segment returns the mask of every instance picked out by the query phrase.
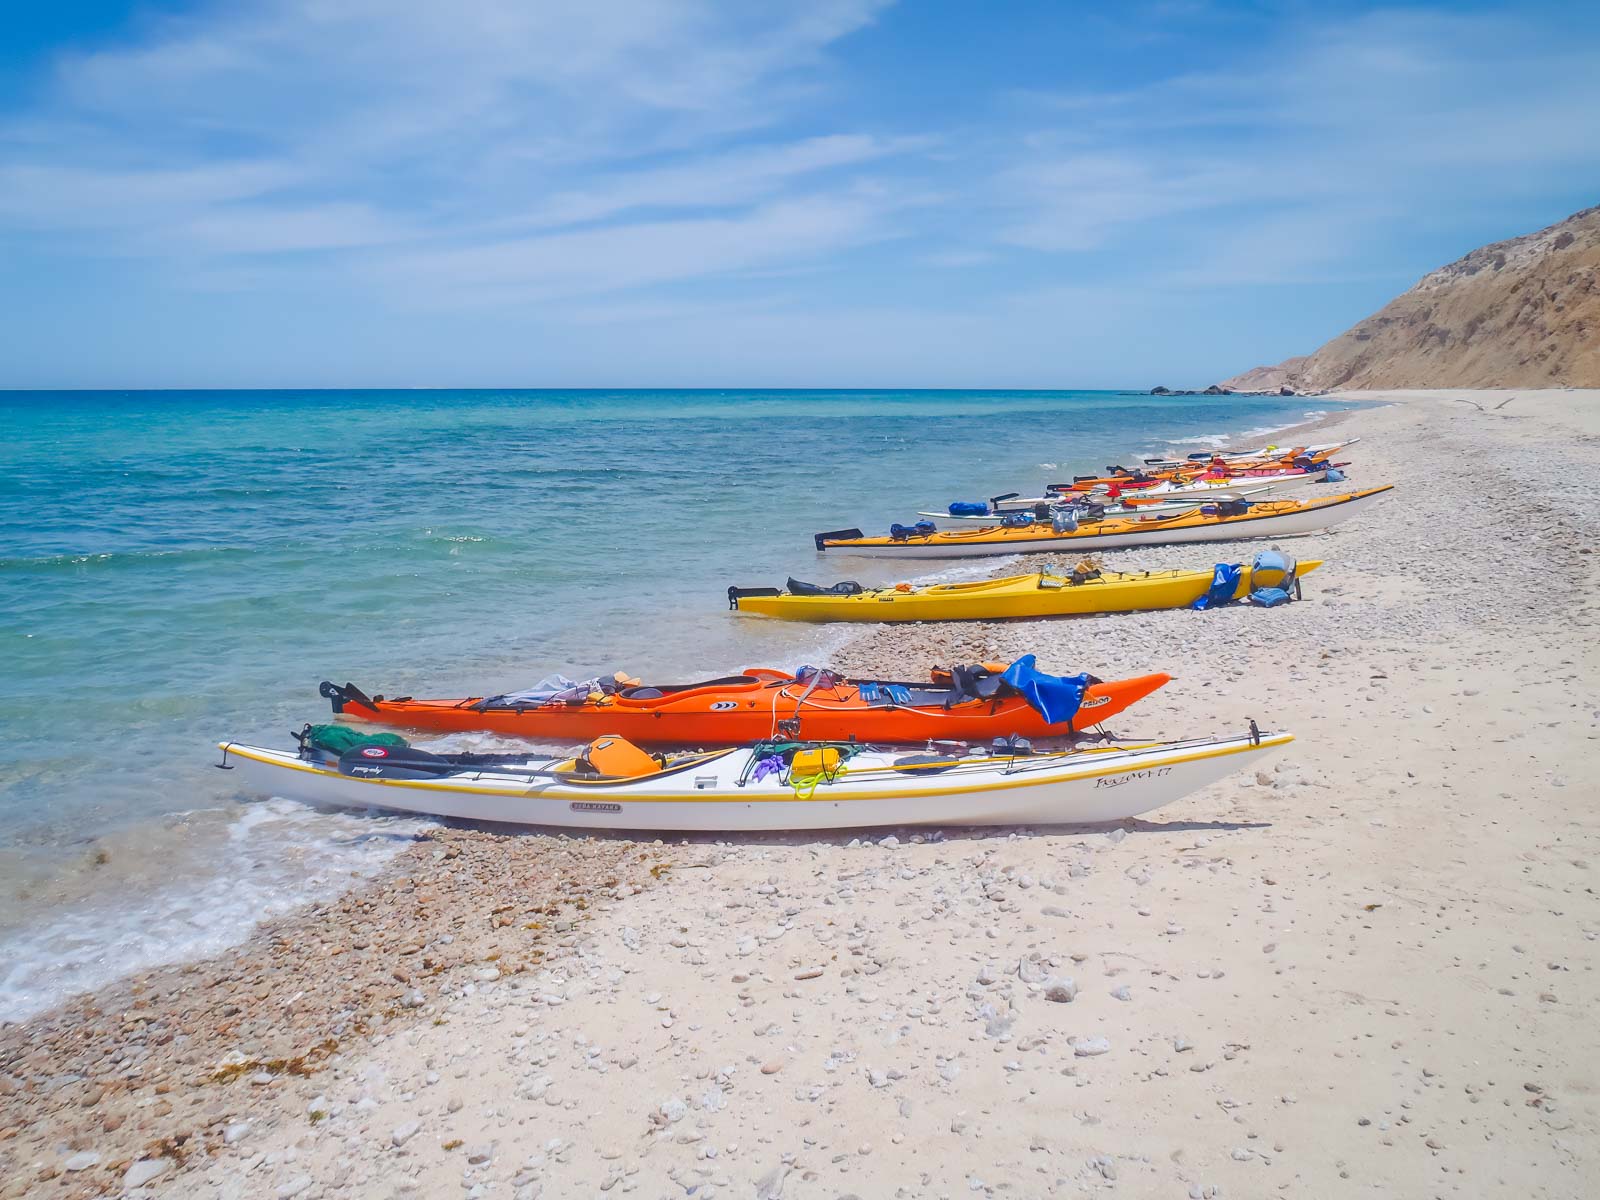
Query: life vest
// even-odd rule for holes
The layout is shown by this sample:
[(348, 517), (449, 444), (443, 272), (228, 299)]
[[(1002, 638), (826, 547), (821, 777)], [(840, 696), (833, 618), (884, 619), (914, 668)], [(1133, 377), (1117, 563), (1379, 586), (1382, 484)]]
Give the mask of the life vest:
[(579, 766), (586, 766), (597, 775), (616, 778), (634, 778), (656, 773), (662, 769), (658, 759), (618, 735), (606, 735), (591, 741), (580, 756)]

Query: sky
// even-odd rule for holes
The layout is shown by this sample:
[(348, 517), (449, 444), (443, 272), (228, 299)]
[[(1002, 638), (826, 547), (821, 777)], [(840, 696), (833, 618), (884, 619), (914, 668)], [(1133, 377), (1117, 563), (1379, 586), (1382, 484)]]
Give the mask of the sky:
[(13, 6), (0, 47), (0, 387), (889, 387), (1034, 388), (1194, 386), (1314, 348), (1468, 249), (1546, 226), (1600, 198), (1600, 6), (1572, 4), (1411, 4), (906, 0), (255, 0), (239, 3), (84, 1)]

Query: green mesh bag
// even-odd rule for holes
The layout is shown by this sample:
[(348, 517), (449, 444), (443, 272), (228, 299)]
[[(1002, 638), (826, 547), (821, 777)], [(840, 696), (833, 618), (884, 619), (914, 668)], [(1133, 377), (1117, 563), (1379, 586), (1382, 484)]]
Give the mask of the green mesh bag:
[(330, 723), (311, 726), (304, 736), (305, 744), (339, 756), (353, 749), (366, 746), (382, 746), (394, 748), (407, 748), (408, 742), (403, 738), (393, 733), (367, 733), (346, 725)]

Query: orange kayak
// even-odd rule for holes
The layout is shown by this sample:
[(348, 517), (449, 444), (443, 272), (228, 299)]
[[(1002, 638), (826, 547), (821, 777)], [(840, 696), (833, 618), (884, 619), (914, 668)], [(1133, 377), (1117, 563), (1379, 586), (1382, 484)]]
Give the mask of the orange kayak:
[(510, 697), (423, 700), (367, 696), (353, 685), (321, 684), (321, 694), (332, 702), (333, 712), (359, 721), (433, 731), (484, 731), (542, 741), (579, 742), (617, 734), (639, 745), (684, 747), (741, 744), (774, 737), (824, 741), (912, 744), (933, 740), (982, 741), (1015, 735), (1027, 738), (1062, 736), (1099, 724), (1170, 681), (1165, 673), (1090, 683), (1073, 718), (1053, 725), (994, 672), (979, 671), (986, 677), (954, 687), (949, 672), (936, 669), (928, 683), (890, 683), (841, 679), (826, 674), (817, 682), (777, 670), (752, 668), (739, 675), (683, 685), (634, 686), (571, 700), (512, 702)]

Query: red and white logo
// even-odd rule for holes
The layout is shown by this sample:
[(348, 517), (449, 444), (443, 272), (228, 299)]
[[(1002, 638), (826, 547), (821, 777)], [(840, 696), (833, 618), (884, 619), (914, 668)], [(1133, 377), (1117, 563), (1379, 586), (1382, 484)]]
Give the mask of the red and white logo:
[(363, 756), (371, 758), (379, 758), (386, 757), (388, 753), (388, 749), (381, 747), (366, 747), (361, 750)]

